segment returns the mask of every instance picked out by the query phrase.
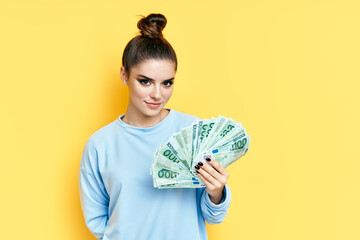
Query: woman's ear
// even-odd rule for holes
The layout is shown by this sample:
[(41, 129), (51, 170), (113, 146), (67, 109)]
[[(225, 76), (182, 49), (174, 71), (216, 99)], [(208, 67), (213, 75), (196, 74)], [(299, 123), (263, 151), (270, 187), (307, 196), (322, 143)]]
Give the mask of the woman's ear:
[(125, 68), (123, 65), (120, 70), (121, 79), (124, 84), (127, 85), (128, 85), (128, 78), (127, 74), (125, 70)]

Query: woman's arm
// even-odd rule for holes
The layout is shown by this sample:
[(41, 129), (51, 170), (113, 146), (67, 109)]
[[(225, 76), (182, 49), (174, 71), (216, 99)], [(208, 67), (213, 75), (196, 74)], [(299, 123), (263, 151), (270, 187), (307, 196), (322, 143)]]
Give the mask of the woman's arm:
[(96, 238), (102, 239), (104, 234), (108, 219), (108, 210), (109, 198), (104, 187), (101, 177), (97, 170), (97, 156), (95, 152), (94, 147), (89, 144), (86, 144), (83, 153), (81, 162), (79, 178), (79, 182), (80, 196), (81, 206), (87, 227)]

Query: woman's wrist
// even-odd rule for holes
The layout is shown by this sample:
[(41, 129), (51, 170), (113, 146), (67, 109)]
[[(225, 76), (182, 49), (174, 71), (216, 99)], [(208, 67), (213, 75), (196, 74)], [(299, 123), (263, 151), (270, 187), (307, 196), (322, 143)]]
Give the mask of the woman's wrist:
[(212, 203), (217, 204), (221, 203), (221, 201), (224, 195), (224, 189), (222, 189), (219, 193), (210, 195), (208, 192), (209, 196), (209, 197)]

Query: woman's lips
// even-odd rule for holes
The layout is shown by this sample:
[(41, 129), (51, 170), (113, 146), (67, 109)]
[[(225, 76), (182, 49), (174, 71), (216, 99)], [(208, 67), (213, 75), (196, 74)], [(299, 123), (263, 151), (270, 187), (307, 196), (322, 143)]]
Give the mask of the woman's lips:
[(160, 103), (152, 103), (146, 102), (146, 103), (149, 107), (154, 109), (157, 108), (162, 104)]

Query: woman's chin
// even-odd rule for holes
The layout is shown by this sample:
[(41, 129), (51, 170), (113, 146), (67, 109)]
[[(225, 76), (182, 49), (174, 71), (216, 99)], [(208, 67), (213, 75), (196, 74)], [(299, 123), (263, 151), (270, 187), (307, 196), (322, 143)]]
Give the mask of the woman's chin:
[(144, 115), (148, 117), (155, 117), (159, 115), (160, 113), (161, 115), (162, 107), (157, 108), (159, 109), (145, 109), (147, 110), (143, 112)]

